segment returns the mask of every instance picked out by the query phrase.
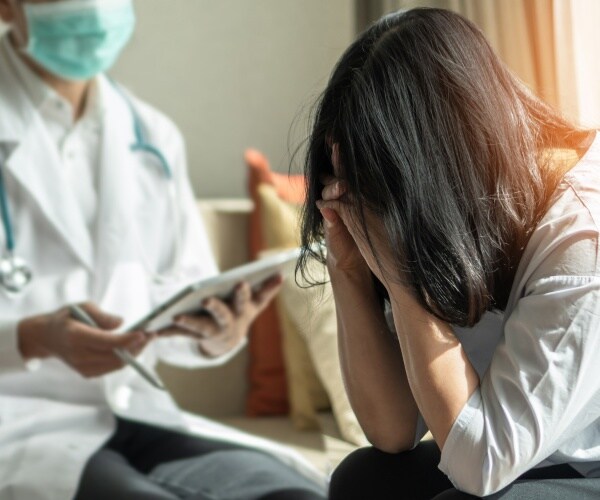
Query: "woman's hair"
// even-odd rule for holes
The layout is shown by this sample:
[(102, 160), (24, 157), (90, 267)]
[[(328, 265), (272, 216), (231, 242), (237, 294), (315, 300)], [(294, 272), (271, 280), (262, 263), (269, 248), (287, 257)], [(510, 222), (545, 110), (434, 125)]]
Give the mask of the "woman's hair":
[(420, 8), (388, 15), (374, 24), (347, 49), (335, 68), (316, 109), (306, 160), (307, 196), (302, 218), (302, 255), (297, 268), (305, 273), (308, 258), (325, 259), (317, 244), (323, 240), (323, 219), (315, 203), (321, 196), (321, 175), (333, 175), (331, 143), (338, 146), (342, 178), (346, 181), (349, 204), (377, 259), (377, 239), (366, 223), (365, 208), (382, 221), (387, 242), (394, 252), (394, 269), (384, 269), (389, 279), (402, 279), (426, 309), (447, 322), (463, 326), (476, 324), (487, 309), (505, 309), (519, 259), (533, 230), (545, 212), (561, 177), (544, 165), (547, 148), (574, 148), (582, 133), (534, 95), (502, 64), (478, 28), (458, 14), (439, 9)]

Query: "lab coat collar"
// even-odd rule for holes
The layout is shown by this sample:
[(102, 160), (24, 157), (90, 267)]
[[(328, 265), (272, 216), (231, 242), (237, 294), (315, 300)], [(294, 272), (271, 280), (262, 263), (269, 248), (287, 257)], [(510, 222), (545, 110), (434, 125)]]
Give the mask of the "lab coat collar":
[(1, 39), (2, 49), (12, 70), (12, 74), (20, 81), (22, 87), (25, 91), (34, 107), (38, 110), (43, 102), (54, 97), (58, 95), (36, 75), (31, 68), (27, 66), (23, 60), (19, 56), (12, 44), (9, 38), (9, 32)]
[(19, 143), (21, 138), (26, 132), (32, 122), (35, 111), (26, 93), (22, 88), (14, 69), (11, 65), (7, 47), (8, 41), (4, 40), (0, 45), (0, 88), (2, 91), (0, 94), (0, 143), (11, 143), (16, 146)]
[[(6, 173), (14, 178), (35, 201), (43, 215), (63, 238), (65, 243), (88, 269), (93, 269), (93, 247), (92, 240), (73, 193), (65, 177), (56, 146), (51, 140), (42, 121), (10, 65), (6, 47), (0, 44), (0, 120), (0, 145), (5, 153), (10, 152), (5, 161), (4, 168)], [(18, 227), (14, 227), (16, 238), (18, 246)], [(43, 168), (45, 175), (39, 175)]]

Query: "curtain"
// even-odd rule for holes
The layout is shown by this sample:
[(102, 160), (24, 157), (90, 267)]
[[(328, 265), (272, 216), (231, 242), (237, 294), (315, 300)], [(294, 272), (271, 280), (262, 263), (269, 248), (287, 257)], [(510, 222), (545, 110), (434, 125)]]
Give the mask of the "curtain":
[(369, 0), (356, 0), (357, 31), (361, 31), (370, 23), (386, 13), (396, 10), (424, 6), (450, 9), (468, 18), (480, 27), (497, 53), (512, 70), (538, 95), (576, 122), (591, 126), (600, 126), (600, 57), (600, 2), (596, 0)]

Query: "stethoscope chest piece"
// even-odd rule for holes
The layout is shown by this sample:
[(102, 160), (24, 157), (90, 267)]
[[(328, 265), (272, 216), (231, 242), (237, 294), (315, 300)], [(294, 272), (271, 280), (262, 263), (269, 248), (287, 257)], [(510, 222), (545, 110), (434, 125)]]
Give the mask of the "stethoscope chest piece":
[(7, 293), (16, 295), (23, 292), (32, 279), (32, 271), (25, 261), (21, 258), (11, 255), (6, 255), (0, 258), (0, 285)]

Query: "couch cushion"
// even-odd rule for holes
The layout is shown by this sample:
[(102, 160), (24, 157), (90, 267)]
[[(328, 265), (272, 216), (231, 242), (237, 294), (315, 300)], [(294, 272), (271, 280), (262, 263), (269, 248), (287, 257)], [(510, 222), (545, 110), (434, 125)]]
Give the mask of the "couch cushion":
[[(328, 396), (317, 374), (305, 340), (302, 336), (297, 324), (292, 321), (280, 298), (286, 287), (294, 284), (294, 276), (288, 276), (284, 283), (284, 287), (276, 299), (277, 308), (283, 340), (283, 349), (287, 378), (288, 393), (290, 408), (290, 416), (297, 429), (319, 429), (317, 411), (330, 408)], [(261, 184), (258, 189), (264, 233), (267, 246), (276, 251), (299, 246), (298, 218), (300, 206), (282, 201), (273, 185)]]
[[(329, 401), (343, 439), (358, 445), (366, 445), (367, 441), (348, 400), (342, 377), (338, 354), (336, 309), (327, 271), (324, 265), (311, 259), (306, 270), (313, 281), (325, 284), (321, 286), (311, 286), (300, 275), (286, 279), (277, 298), (284, 337), (284, 358), (287, 364), (289, 389), (292, 419), (299, 428), (313, 428), (318, 425), (317, 412)], [(273, 186), (262, 184), (258, 189), (263, 218), (266, 240), (270, 247), (280, 249), (299, 246), (299, 206), (282, 201)]]
[[(282, 349), (282, 339), (279, 321), (275, 304), (270, 304), (254, 322), (249, 340), (249, 391), (247, 399), (246, 412), (250, 416), (286, 414), (289, 410), (285, 368)], [(261, 222), (261, 209), (257, 192), (258, 186), (265, 183), (274, 186), (280, 195), (289, 201), (299, 203), (304, 199), (304, 180), (302, 176), (291, 176), (272, 172), (267, 158), (256, 150), (247, 150), (244, 157), (248, 168), (248, 187), (250, 195), (256, 206), (250, 217), (249, 226), (249, 247), (251, 260), (257, 258), (259, 252), (265, 249), (264, 234)]]

